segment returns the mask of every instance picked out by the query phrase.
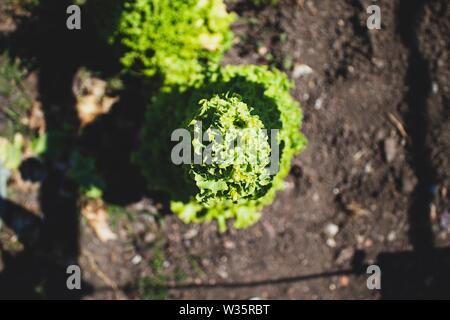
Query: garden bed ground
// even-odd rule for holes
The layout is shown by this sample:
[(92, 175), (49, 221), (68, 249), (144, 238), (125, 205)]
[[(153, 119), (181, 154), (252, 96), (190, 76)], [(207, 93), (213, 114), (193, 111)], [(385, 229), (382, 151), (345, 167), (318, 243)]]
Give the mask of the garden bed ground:
[[(370, 31), (365, 27), (367, 0), (323, 1), (284, 1), (277, 5), (257, 8), (242, 0), (228, 5), (241, 16), (234, 26), (235, 44), (224, 60), (227, 64), (249, 63), (274, 65), (286, 71), (296, 84), (293, 95), (301, 102), (304, 114), (303, 130), (310, 141), (307, 150), (296, 158), (284, 192), (279, 193), (275, 202), (265, 209), (261, 221), (246, 230), (230, 230), (220, 235), (213, 224), (185, 225), (167, 211), (166, 196), (144, 193), (142, 178), (128, 160), (142, 117), (144, 104), (136, 94), (139, 84), (133, 79), (125, 80), (127, 87), (109, 114), (99, 117), (65, 148), (69, 150), (76, 145), (95, 151), (102, 170), (108, 177), (107, 199), (111, 228), (118, 239), (102, 243), (78, 212), (80, 206), (74, 187), (60, 173), (61, 162), (44, 164), (47, 175), (44, 185), (32, 187), (8, 206), (11, 217), (43, 211), (46, 215), (43, 224), (35, 223), (39, 236), (14, 253), (4, 249), (11, 236), (3, 228), (0, 235), (4, 239), (0, 259), (0, 296), (41, 297), (218, 299), (247, 299), (253, 297), (280, 299), (353, 299), (450, 297), (450, 217), (450, 69), (449, 65), (450, 7), (447, 1), (378, 0), (382, 13), (382, 29)], [(115, 72), (108, 60), (108, 50), (92, 41), (88, 26), (77, 34), (57, 28), (58, 23), (65, 23), (65, 16), (56, 14), (65, 4), (60, 5), (51, 7), (15, 26), (6, 26), (0, 40), (0, 48), (36, 66), (27, 81), (44, 111), (47, 129), (61, 129), (64, 120), (76, 126), (72, 81), (80, 65), (98, 72), (106, 78)], [(83, 271), (84, 291), (77, 296), (65, 291), (65, 265), (78, 260)], [(382, 290), (367, 290), (365, 268), (369, 264), (379, 264), (382, 271)], [(0, 11), (0, 23), (12, 25), (8, 13)]]

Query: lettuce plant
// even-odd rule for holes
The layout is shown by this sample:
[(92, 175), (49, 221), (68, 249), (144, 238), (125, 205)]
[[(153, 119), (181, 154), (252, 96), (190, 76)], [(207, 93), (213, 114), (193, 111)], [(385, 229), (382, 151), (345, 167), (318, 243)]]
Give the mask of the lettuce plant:
[[(140, 142), (140, 147), (135, 156), (135, 161), (141, 168), (150, 188), (167, 191), (171, 196), (171, 209), (186, 223), (217, 220), (220, 231), (226, 230), (227, 220), (232, 219), (236, 228), (245, 228), (259, 219), (261, 209), (273, 201), (276, 191), (283, 187), (283, 179), (288, 174), (292, 157), (306, 146), (306, 139), (299, 130), (301, 126), (302, 116), (299, 104), (288, 94), (291, 84), (284, 73), (261, 66), (246, 65), (242, 66), (211, 67), (203, 79), (187, 88), (173, 87), (170, 92), (162, 92), (152, 99), (147, 111)], [(178, 165), (173, 162), (172, 153), (177, 144), (172, 135), (179, 128), (185, 128), (190, 134), (192, 149), (192, 161)], [(272, 174), (269, 170), (269, 158), (273, 156), (271, 146), (275, 143), (279, 147), (278, 170)], [(238, 137), (247, 142), (236, 148), (229, 148), (228, 140)], [(257, 133), (265, 129), (278, 131), (277, 137)], [(203, 139), (199, 139), (197, 123), (202, 123)], [(221, 153), (217, 152), (222, 150), (222, 161), (215, 162), (210, 159)], [(209, 162), (203, 152), (208, 148), (212, 149)], [(195, 155), (201, 155), (201, 162), (195, 162)], [(223, 138), (216, 141), (215, 136), (219, 134)]]
[(95, 18), (100, 35), (110, 43), (120, 48), (122, 65), (127, 69), (141, 73), (146, 76), (153, 76), (158, 74), (163, 77), (165, 84), (190, 84), (202, 77), (204, 61), (218, 62), (222, 57), (225, 50), (231, 45), (232, 35), (229, 27), (235, 15), (227, 13), (223, 0), (89, 0), (87, 4), (95, 14)]

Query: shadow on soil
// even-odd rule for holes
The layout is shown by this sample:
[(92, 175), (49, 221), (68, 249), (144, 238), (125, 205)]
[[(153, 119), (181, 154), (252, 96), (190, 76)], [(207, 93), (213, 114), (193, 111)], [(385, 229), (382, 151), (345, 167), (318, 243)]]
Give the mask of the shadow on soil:
[[(25, 241), (23, 251), (11, 256), (3, 250), (3, 270), (0, 274), (0, 298), (41, 298), (78, 299), (91, 290), (89, 284), (82, 284), (83, 291), (68, 290), (66, 285), (67, 275), (66, 270), (69, 265), (78, 264), (80, 235), (79, 187), (68, 175), (71, 152), (75, 149), (83, 150), (95, 157), (100, 171), (104, 174), (106, 182), (105, 199), (110, 202), (123, 205), (140, 199), (145, 191), (142, 179), (135, 168), (130, 164), (129, 157), (143, 117), (145, 103), (139, 94), (139, 83), (124, 86), (133, 90), (120, 92), (121, 101), (114, 106), (112, 111), (84, 129), (80, 138), (80, 125), (75, 107), (76, 99), (73, 92), (73, 81), (77, 71), (81, 66), (95, 71), (104, 76), (117, 73), (119, 69), (110, 49), (102, 45), (93, 33), (88, 21), (81, 31), (69, 31), (66, 27), (66, 9), (72, 1), (41, 0), (31, 17), (21, 21), (14, 33), (0, 36), (0, 50), (20, 59), (38, 73), (38, 93), (43, 109), (48, 137), (48, 147), (41, 159), (26, 159), (20, 169), (23, 180), (32, 180), (36, 176), (40, 176), (39, 200), (43, 219), (38, 219), (34, 214), (7, 200), (2, 199), (4, 210), (0, 214), (6, 225), (19, 235), (32, 229), (34, 236), (33, 241), (27, 241), (27, 236), (18, 238)], [(135, 80), (124, 79), (125, 83)], [(133, 123), (124, 127), (123, 123)]]
[(430, 152), (426, 139), (429, 127), (429, 116), (427, 112), (427, 101), (431, 88), (430, 70), (427, 62), (421, 53), (416, 31), (423, 15), (424, 7), (428, 1), (422, 0), (401, 0), (399, 11), (399, 33), (404, 44), (409, 50), (409, 65), (406, 82), (409, 88), (406, 99), (409, 109), (404, 116), (406, 125), (411, 138), (410, 158), (411, 164), (418, 179), (418, 183), (413, 193), (409, 210), (409, 238), (413, 248), (413, 252), (383, 253), (379, 255), (378, 262), (382, 271), (382, 298), (387, 299), (441, 299), (450, 298), (450, 248), (438, 249), (434, 247), (430, 216), (430, 206), (433, 199), (432, 187), (436, 181), (436, 174), (430, 158)]

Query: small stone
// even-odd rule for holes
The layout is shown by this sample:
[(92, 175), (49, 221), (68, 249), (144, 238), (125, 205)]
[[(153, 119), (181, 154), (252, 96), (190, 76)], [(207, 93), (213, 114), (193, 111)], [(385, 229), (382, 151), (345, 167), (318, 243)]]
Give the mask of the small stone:
[(327, 247), (328, 246), (332, 248), (335, 248), (337, 244), (336, 245), (336, 241), (332, 238), (330, 238), (326, 240)]
[(348, 276), (340, 276), (338, 282), (339, 280), (339, 285), (342, 287), (347, 287), (349, 284), (350, 280)]
[(195, 228), (188, 230), (184, 235), (184, 239), (188, 240), (192, 239), (197, 236), (198, 232), (197, 229), (193, 229)]
[(373, 243), (374, 242), (370, 239), (366, 239), (364, 242), (364, 246), (367, 248), (372, 247)]
[(316, 110), (320, 110), (322, 108), (323, 100), (320, 98), (318, 98), (315, 102), (314, 107)]
[(262, 46), (258, 48), (258, 54), (262, 56), (266, 55), (268, 51), (267, 47), (263, 46)]
[(387, 240), (390, 242), (392, 242), (396, 240), (396, 235), (395, 231), (390, 231), (388, 235), (387, 236)]
[(228, 278), (228, 274), (224, 268), (223, 267), (219, 267), (218, 271), (217, 269), (217, 273), (222, 279), (226, 279)]
[(151, 243), (156, 239), (156, 235), (152, 233), (147, 233), (144, 238), (144, 240), (147, 244)]
[(312, 198), (314, 202), (318, 202), (320, 199), (320, 197), (318, 193), (316, 192), (315, 192), (312, 197)]
[(437, 94), (439, 91), (439, 85), (435, 82), (433, 82), (432, 85), (432, 90), (433, 94)]
[(364, 243), (365, 239), (363, 235), (356, 235), (356, 240), (359, 245), (362, 245)]
[(384, 142), (384, 151), (386, 160), (388, 163), (392, 162), (395, 158), (397, 151), (397, 144), (395, 139), (391, 137), (389, 138), (387, 138)]
[(139, 264), (142, 260), (142, 256), (138, 255), (136, 255), (132, 258), (131, 262), (134, 266), (135, 265)]
[(381, 69), (382, 68), (383, 68), (385, 64), (383, 60), (378, 58), (372, 58), (372, 62), (376, 67)]
[(436, 222), (438, 217), (436, 205), (432, 203), (430, 206), (430, 218), (431, 222), (435, 223)]
[(447, 197), (448, 191), (446, 187), (444, 185), (441, 189), (441, 196), (442, 198), (446, 198)]
[(339, 232), (339, 228), (336, 224), (330, 223), (325, 226), (325, 233), (328, 237), (332, 238)]
[(313, 73), (313, 69), (307, 65), (303, 64), (296, 64), (294, 67), (292, 74), (293, 79), (294, 78), (297, 78), (308, 75)]
[(234, 249), (236, 246), (234, 242), (229, 240), (225, 240), (224, 243), (224, 247), (227, 249)]

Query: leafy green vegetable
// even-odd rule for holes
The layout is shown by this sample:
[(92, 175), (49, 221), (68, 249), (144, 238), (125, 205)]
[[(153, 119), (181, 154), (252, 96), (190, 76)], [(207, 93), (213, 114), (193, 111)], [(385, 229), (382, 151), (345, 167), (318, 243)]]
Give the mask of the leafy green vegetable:
[[(172, 195), (171, 208), (185, 223), (217, 220), (220, 230), (225, 230), (227, 220), (233, 219), (235, 228), (245, 228), (260, 219), (260, 210), (273, 201), (276, 191), (283, 187), (283, 179), (288, 174), (292, 157), (306, 146), (306, 138), (299, 132), (302, 116), (298, 103), (288, 94), (291, 84), (283, 73), (260, 66), (248, 65), (244, 66), (210, 67), (204, 79), (187, 88), (173, 87), (170, 92), (163, 92), (153, 99), (147, 111), (144, 126), (142, 131), (140, 148), (135, 155), (135, 161), (140, 167), (149, 184), (149, 188), (163, 190)], [(178, 128), (185, 128), (189, 130), (194, 154), (202, 154), (211, 144), (213, 152), (211, 158), (222, 152), (224, 161), (208, 163), (203, 157), (201, 162), (178, 165), (172, 164), (171, 153), (177, 142), (171, 142), (171, 134)], [(275, 174), (268, 174), (268, 165), (272, 142), (270, 135), (256, 134), (264, 129), (278, 129), (277, 144), (280, 150), (279, 169)], [(238, 137), (249, 143), (242, 144), (240, 148), (228, 148), (227, 140)], [(198, 139), (198, 130), (196, 126), (200, 121), (207, 137), (207, 143)], [(215, 133), (220, 133), (223, 138), (221, 142), (215, 140)], [(227, 161), (227, 155), (231, 157), (232, 161)]]
[(149, 76), (159, 75), (163, 77), (165, 84), (190, 84), (201, 79), (205, 60), (217, 62), (222, 58), (224, 52), (231, 44), (232, 34), (229, 28), (234, 19), (234, 15), (227, 13), (223, 0), (89, 0), (87, 4), (95, 14), (95, 21), (100, 35), (110, 43), (120, 47), (122, 64), (127, 69)]

